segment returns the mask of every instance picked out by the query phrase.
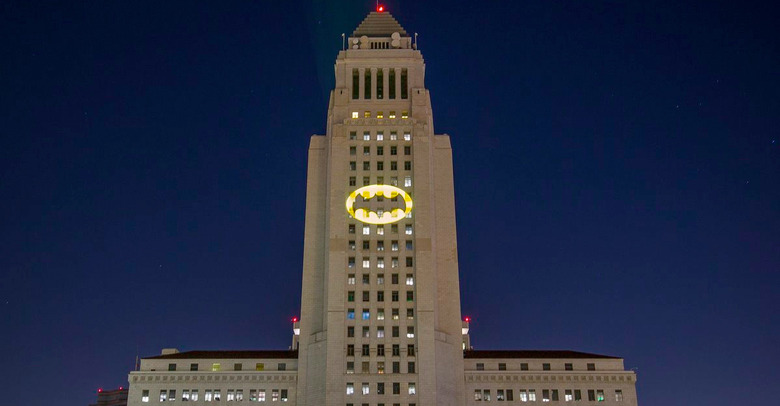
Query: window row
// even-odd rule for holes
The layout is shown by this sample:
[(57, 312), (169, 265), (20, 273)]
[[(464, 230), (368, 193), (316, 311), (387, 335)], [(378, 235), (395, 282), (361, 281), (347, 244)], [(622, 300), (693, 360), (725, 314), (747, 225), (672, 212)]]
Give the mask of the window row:
[[(564, 370), (569, 371), (574, 371), (574, 363), (563, 363)], [(595, 363), (586, 363), (586, 370), (591, 371), (596, 371)], [(552, 370), (550, 363), (542, 363), (542, 370), (547, 371)], [(485, 370), (485, 363), (476, 363), (476, 370), (481, 371)], [(506, 363), (498, 363), (497, 367), (500, 372), (506, 370)], [(529, 370), (529, 363), (520, 363), (520, 370)]]
[[(399, 308), (391, 308), (391, 320), (400, 320), (400, 315)], [(385, 309), (376, 309), (376, 319), (382, 321), (380, 320), (385, 320)], [(370, 320), (371, 316), (369, 309), (363, 309), (360, 317), (364, 320)], [(414, 309), (410, 308), (406, 310), (406, 320), (414, 320)], [(347, 319), (355, 319), (355, 310), (351, 308), (347, 310)]]
[[(401, 346), (398, 344), (393, 344), (391, 347), (391, 356), (396, 357), (401, 357)], [(371, 356), (371, 349), (369, 344), (363, 344), (361, 348), (360, 356)], [(386, 356), (385, 346), (384, 344), (378, 344), (376, 347), (376, 356)], [(415, 356), (416, 353), (414, 344), (408, 344), (406, 348), (406, 355), (411, 357)], [(355, 356), (355, 346), (350, 344), (346, 349), (347, 356)]]
[[(364, 171), (371, 171), (371, 161), (362, 161), (361, 165)], [(385, 170), (385, 161), (376, 161), (376, 170)], [(398, 170), (398, 161), (390, 161), (389, 169), (393, 171)], [(349, 161), (349, 168), (352, 172), (357, 170), (357, 161)], [(412, 161), (404, 161), (403, 164), (404, 164), (403, 169), (408, 171), (412, 169)]]
[[(370, 131), (364, 131), (362, 135), (362, 141), (372, 141), (372, 136)], [(398, 141), (398, 131), (389, 131), (389, 141)], [(384, 131), (377, 131), (375, 134), (375, 141), (384, 141)], [(356, 131), (351, 131), (349, 134), (349, 141), (358, 141), (358, 136)], [(403, 141), (411, 141), (412, 137), (410, 131), (405, 131), (403, 134)], [(389, 118), (395, 118), (395, 112), (391, 110)], [(383, 116), (383, 114), (380, 110), (377, 116)], [(353, 112), (353, 117), (354, 118), (358, 118), (354, 116), (357, 112)], [(370, 116), (370, 112), (365, 112), (368, 113), (368, 119)], [(376, 117), (381, 118), (383, 117)]]
[[(356, 285), (356, 274), (347, 274), (347, 285)], [(408, 286), (414, 286), (414, 278), (413, 274), (406, 274), (405, 283)], [(365, 273), (361, 275), (362, 285), (370, 285), (370, 274)], [(377, 274), (376, 279), (376, 285), (384, 285), (385, 281), (384, 274)], [(399, 284), (399, 274), (391, 274), (391, 283), (395, 285)]]
[[(390, 297), (390, 301), (395, 302), (399, 302), (400, 295), (400, 291), (391, 291)], [(385, 291), (376, 291), (376, 301), (381, 302), (385, 302)], [(405, 291), (406, 302), (414, 302), (414, 291)], [(355, 291), (347, 291), (347, 302), (355, 302)], [(371, 301), (369, 291), (362, 291), (362, 302), (367, 302)], [(352, 318), (354, 319), (354, 314)]]
[[(401, 392), (401, 382), (392, 382), (391, 385), (393, 395), (399, 395)], [(407, 388), (407, 393), (410, 395), (416, 395), (416, 385), (413, 381), (406, 384)], [(385, 382), (376, 382), (376, 393), (380, 395), (385, 394)], [(369, 395), (371, 392), (369, 383), (363, 382), (361, 385), (361, 395)], [(355, 383), (349, 382), (346, 385), (346, 395), (355, 395)]]
[[(362, 235), (371, 235), (371, 228), (375, 226), (363, 225), (361, 228)], [(376, 235), (385, 235), (385, 229), (384, 225), (376, 225), (375, 230)], [(413, 225), (404, 225), (404, 234), (409, 235), (413, 234)], [(390, 234), (398, 234), (399, 227), (398, 224), (390, 224)], [(356, 224), (348, 224), (348, 234), (356, 234)]]
[[(232, 371), (253, 370), (258, 371), (262, 371), (266, 370), (266, 363), (255, 363), (253, 369), (244, 369), (244, 363), (234, 363)], [(223, 370), (221, 363), (211, 363), (210, 370), (215, 372)], [(200, 364), (196, 363), (189, 363), (189, 371), (200, 371)], [(168, 363), (168, 371), (177, 371), (179, 365), (175, 363)], [(286, 363), (277, 363), (276, 366), (276, 370), (281, 371), (286, 370)], [(156, 369), (152, 369), (153, 372)]]
[[(362, 98), (367, 100), (374, 99), (408, 99), (408, 69), (404, 68), (352, 68), (352, 90), (351, 98), (356, 100)], [(377, 48), (382, 49), (387, 45), (383, 42), (371, 43), (371, 49)]]
[[(362, 326), (360, 331), (361, 337), (366, 338), (371, 338), (371, 328), (368, 326)], [(400, 333), (401, 331), (399, 326), (392, 326), (391, 335), (394, 339), (400, 337)], [(355, 326), (347, 326), (347, 338), (355, 338)], [(414, 338), (414, 326), (406, 326), (406, 338)]]
[[(392, 240), (390, 243), (390, 251), (396, 252), (399, 251), (399, 240)], [(376, 251), (385, 251), (385, 241), (381, 240), (375, 242), (375, 247)], [(361, 242), (361, 246), (362, 250), (371, 250), (371, 241), (367, 240)], [(407, 251), (413, 250), (413, 240), (405, 240), (403, 242)], [(348, 247), (350, 251), (355, 251), (357, 247), (355, 240), (348, 240)]]
[[(542, 389), (540, 401), (545, 402), (555, 402), (560, 401), (558, 389)], [(537, 402), (537, 391), (532, 389), (528, 390), (522, 389), (517, 391), (521, 402)], [(590, 389), (586, 391), (588, 401), (602, 402), (606, 400), (604, 389)], [(582, 390), (576, 389), (567, 389), (563, 391), (564, 393), (564, 402), (582, 401)], [(496, 391), (496, 401), (514, 401), (514, 389), (500, 389)], [(474, 401), (491, 401), (491, 390), (487, 389), (474, 389)], [(614, 390), (614, 400), (619, 402), (624, 400), (624, 396), (622, 390)]]
[[(385, 146), (375, 146), (375, 152), (377, 156), (385, 156)], [(398, 155), (398, 147), (394, 145), (389, 146), (389, 155), (394, 156)], [(362, 156), (371, 156), (371, 151), (370, 153), (371, 147), (369, 146), (363, 146), (362, 151)], [(349, 149), (350, 155), (354, 156), (357, 155), (357, 146), (350, 146)], [(403, 146), (404, 155), (411, 155), (411, 146)], [(367, 132), (366, 136), (371, 136)]]
[[(369, 361), (363, 361), (361, 364), (360, 374), (368, 374), (372, 373), (381, 374), (390, 373), (397, 374), (401, 374), (400, 362), (396, 361), (392, 362), (392, 372), (386, 372), (385, 367), (385, 361), (376, 361), (376, 371), (371, 371)], [(355, 361), (347, 361), (346, 366), (346, 374), (355, 374)], [(415, 373), (415, 362), (409, 361), (407, 364), (407, 368), (406, 373), (413, 374)]]
[[(403, 187), (412, 187), (412, 176), (405, 176), (403, 182)], [(370, 176), (362, 176), (362, 186), (372, 185)], [(357, 176), (349, 176), (349, 186), (357, 186)], [(394, 186), (398, 186), (398, 176), (391, 176), (390, 179), (389, 185)], [(381, 185), (385, 185), (384, 176), (376, 176), (376, 184)], [(383, 162), (377, 162), (377, 170), (383, 170)], [(377, 196), (377, 201), (382, 201), (385, 199), (381, 196)], [(397, 201), (397, 198), (393, 199), (390, 201)], [(409, 215), (406, 217), (411, 218)], [(381, 200), (378, 198), (382, 198)]]
[[(380, 269), (384, 269), (386, 262), (386, 258), (381, 257), (375, 259), (375, 264), (376, 268)], [(391, 257), (390, 261), (390, 268), (399, 268), (399, 257)], [(370, 258), (362, 258), (361, 261), (362, 268), (371, 268), (372, 264), (370, 263), (372, 262)], [(404, 262), (406, 267), (414, 267), (414, 258), (410, 256), (406, 257)], [(348, 268), (355, 268), (356, 264), (356, 257), (348, 257)], [(409, 280), (407, 279), (407, 285), (413, 285), (413, 282), (408, 284)]]
[[(217, 402), (222, 400), (222, 390), (218, 389), (208, 389), (204, 391), (203, 401), (208, 402)], [(181, 401), (200, 401), (200, 394), (198, 389), (185, 389), (181, 391)], [(244, 389), (227, 389), (225, 401), (244, 401)], [(266, 402), (266, 389), (257, 390), (253, 389), (249, 391), (249, 401), (256, 402)], [(288, 402), (288, 389), (272, 389), (270, 400)], [(177, 397), (177, 390), (173, 389), (159, 391), (159, 402), (171, 401), (175, 401)], [(149, 390), (142, 390), (141, 402), (148, 403), (150, 398)]]

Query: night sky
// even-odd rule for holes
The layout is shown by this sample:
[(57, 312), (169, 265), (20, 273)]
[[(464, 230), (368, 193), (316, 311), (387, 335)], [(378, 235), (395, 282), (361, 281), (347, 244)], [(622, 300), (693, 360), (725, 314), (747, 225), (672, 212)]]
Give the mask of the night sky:
[[(445, 1), (385, 1), (390, 11), (410, 33), (418, 32), (433, 104), (436, 132), (452, 135), (463, 315), (472, 316), (472, 340), (476, 349), (568, 349), (624, 356), (626, 368), (637, 370), (640, 405), (714, 405), (757, 404), (776, 397), (780, 357), (780, 51), (777, 28), (780, 15), (772, 2), (547, 0)], [(308, 136), (323, 133), (335, 59), (342, 41), (373, 7), (374, 1), (73, 1), (40, 3), (16, 0), (0, 4), (0, 330), (2, 404), (83, 406), (94, 400), (97, 388), (125, 387), (136, 356), (156, 356), (161, 349), (287, 349), (292, 335), (290, 319), (299, 313)]]

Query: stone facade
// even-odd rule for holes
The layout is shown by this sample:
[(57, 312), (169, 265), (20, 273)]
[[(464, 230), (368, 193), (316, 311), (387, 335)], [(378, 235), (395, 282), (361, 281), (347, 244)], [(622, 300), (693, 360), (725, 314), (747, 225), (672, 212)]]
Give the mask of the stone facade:
[(558, 402), (575, 401), (636, 406), (635, 374), (624, 369), (620, 358), (566, 351), (471, 351), (467, 321), (461, 321), (458, 272), (452, 156), (449, 135), (435, 133), (429, 92), (424, 85), (425, 64), (413, 38), (388, 13), (371, 13), (346, 40), (335, 64), (336, 83), (329, 102), (326, 134), (312, 136), (309, 147), (301, 313), (301, 319), (295, 323), (292, 351), (172, 351), (142, 360), (140, 371), (130, 372), (130, 405), (178, 401), (279, 402), (298, 405), (371, 406), (463, 405), (490, 402)]

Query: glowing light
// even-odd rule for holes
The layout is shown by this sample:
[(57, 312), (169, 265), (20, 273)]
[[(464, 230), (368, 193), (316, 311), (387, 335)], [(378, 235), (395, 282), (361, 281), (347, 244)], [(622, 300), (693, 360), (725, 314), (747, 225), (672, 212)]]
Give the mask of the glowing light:
[(101, 393), (103, 391), (102, 388), (99, 388), (98, 391), (98, 393)]
[[(349, 214), (356, 219), (364, 223), (373, 224), (387, 224), (397, 222), (403, 219), (412, 210), (413, 204), (411, 197), (406, 192), (399, 188), (388, 185), (377, 185), (375, 184), (362, 187), (352, 192), (346, 200), (346, 208)], [(404, 209), (396, 208), (389, 211), (385, 211), (380, 214), (365, 208), (354, 209), (355, 200), (359, 194), (364, 200), (368, 200), (375, 196), (381, 196), (392, 199), (398, 196), (402, 197), (405, 203)]]
[(377, 8), (378, 13), (379, 12), (383, 12), (384, 11), (384, 7), (383, 5), (379, 5)]
[(467, 317), (464, 318), (465, 322), (469, 323), (471, 320), (471, 318), (467, 316)]
[(294, 322), (298, 322), (298, 317), (296, 316), (297, 317), (293, 317), (292, 320)]

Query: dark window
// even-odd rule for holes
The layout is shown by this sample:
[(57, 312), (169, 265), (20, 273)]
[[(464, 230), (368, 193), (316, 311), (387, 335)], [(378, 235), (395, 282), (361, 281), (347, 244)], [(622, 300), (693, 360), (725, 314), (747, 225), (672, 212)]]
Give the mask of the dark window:
[(234, 370), (237, 371), (241, 371), (242, 369), (242, 364), (240, 363), (235, 363), (234, 366)]
[(411, 291), (407, 291), (406, 294), (406, 298), (407, 302), (410, 302), (414, 300), (414, 293)]
[(405, 161), (404, 164), (404, 170), (411, 170), (412, 168), (411, 161)]
[(481, 371), (485, 370), (484, 369), (484, 363), (477, 363), (476, 366), (476, 370)]
[(595, 365), (595, 363), (588, 363), (587, 366), (587, 370), (592, 371), (596, 370)]
[(400, 356), (400, 346), (397, 344), (393, 344), (392, 349), (392, 356)]
[(406, 257), (406, 266), (408, 267), (412, 267), (413, 265), (413, 258), (411, 257)]
[[(392, 337), (399, 337), (399, 326), (393, 326), (392, 329)], [(393, 351), (393, 355), (397, 355), (395, 353), (396, 346), (394, 344)]]
[(371, 99), (371, 91), (372, 87), (371, 76), (371, 70), (369, 69), (365, 69), (364, 76), (364, 99)]
[(383, 99), (384, 97), (384, 90), (383, 71), (382, 69), (378, 69), (376, 79), (377, 77), (376, 89), (377, 87), (376, 91), (377, 99)]
[(397, 170), (397, 161), (391, 161), (390, 164), (390, 169), (393, 170)]
[(393, 394), (395, 395), (400, 394), (400, 383), (396, 382), (394, 382), (393, 385)]
[(391, 146), (390, 149), (390, 155), (392, 156), (397, 155), (397, 146)]
[(176, 371), (176, 364), (169, 364), (168, 367), (168, 371)]
[(407, 355), (410, 356), (415, 356), (415, 347), (413, 344), (409, 344), (407, 347)]
[(365, 161), (364, 163), (363, 161), (363, 170), (367, 170), (366, 171), (370, 170), (370, 163), (369, 161)]
[(348, 302), (354, 302), (354, 291), (348, 291)]
[(190, 371), (198, 371), (198, 364), (196, 363), (194, 363), (190, 365)]
[(571, 363), (565, 363), (565, 370), (569, 371), (573, 370), (573, 364)]
[(415, 362), (408, 362), (408, 373), (415, 373)]
[(498, 366), (498, 370), (501, 371), (505, 371), (506, 369), (506, 363), (499, 363)]
[(521, 363), (520, 369), (525, 371), (529, 370), (528, 364), (526, 363)]
[(385, 346), (382, 344), (381, 344), (377, 346), (377, 356), (384, 356), (385, 354)]
[(353, 326), (349, 326), (348, 328), (347, 326), (347, 337), (351, 337), (350, 338), (354, 337), (354, 328)]
[(350, 161), (349, 166), (350, 170), (355, 171), (356, 169), (356, 162), (354, 161)]
[(278, 370), (281, 371), (285, 371), (286, 369), (286, 364), (284, 363), (279, 363), (278, 366)]
[(361, 355), (364, 356), (369, 356), (370, 352), (370, 348), (368, 344), (363, 344), (362, 346), (362, 350)]
[(406, 69), (402, 69), (401, 76), (401, 99), (407, 99), (408, 97), (408, 70)]
[(347, 356), (354, 356), (354, 345), (351, 345), (351, 344), (347, 346)]
[(359, 97), (359, 69), (355, 68), (352, 73), (352, 99), (358, 99)]
[(596, 399), (595, 394), (595, 390), (589, 390), (587, 391), (588, 397), (588, 401), (595, 401)]
[(400, 362), (393, 362), (392, 365), (392, 373), (400, 373)]
[(411, 146), (404, 146), (404, 155), (411, 155)]
[(551, 367), (549, 363), (543, 363), (543, 370), (548, 371), (552, 368)]

